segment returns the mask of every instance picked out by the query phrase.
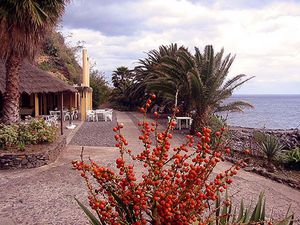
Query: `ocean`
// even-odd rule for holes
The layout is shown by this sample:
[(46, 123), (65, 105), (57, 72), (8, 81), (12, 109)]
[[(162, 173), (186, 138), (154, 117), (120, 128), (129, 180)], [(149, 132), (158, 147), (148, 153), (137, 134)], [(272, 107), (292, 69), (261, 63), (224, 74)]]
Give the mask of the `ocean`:
[(227, 122), (229, 125), (256, 128), (283, 129), (298, 128), (300, 129), (300, 95), (233, 95), (228, 101), (239, 100), (244, 100), (251, 103), (255, 107), (252, 109), (247, 109), (242, 113), (222, 113), (222, 118), (227, 118)]

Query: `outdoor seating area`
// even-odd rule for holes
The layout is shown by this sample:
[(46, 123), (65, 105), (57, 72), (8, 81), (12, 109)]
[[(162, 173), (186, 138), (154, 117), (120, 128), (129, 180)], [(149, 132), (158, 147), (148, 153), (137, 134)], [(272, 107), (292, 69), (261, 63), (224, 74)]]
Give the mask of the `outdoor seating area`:
[[(176, 123), (176, 125), (175, 129), (182, 130), (182, 128), (189, 129), (191, 128), (192, 123), (193, 119), (190, 117), (186, 116), (183, 116), (179, 117), (175, 117), (174, 119)], [(170, 122), (172, 118), (169, 115), (168, 118), (168, 123)]]
[[(74, 120), (75, 120), (79, 118), (79, 115), (78, 110), (73, 110), (71, 111), (67, 110), (63, 110), (63, 120), (66, 121), (71, 120), (69, 119)], [(59, 120), (61, 117), (61, 111), (57, 110), (53, 110), (55, 111), (49, 111), (50, 115), (48, 116), (53, 117), (57, 117)]]
[(98, 109), (94, 110), (88, 110), (87, 113), (87, 121), (91, 122), (106, 121), (104, 122), (111, 121), (112, 121), (112, 116), (113, 110), (111, 109)]

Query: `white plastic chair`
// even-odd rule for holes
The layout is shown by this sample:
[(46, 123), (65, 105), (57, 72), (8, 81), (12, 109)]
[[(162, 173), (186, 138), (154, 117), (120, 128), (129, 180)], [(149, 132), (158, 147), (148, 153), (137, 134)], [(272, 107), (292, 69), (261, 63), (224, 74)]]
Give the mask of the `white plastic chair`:
[(107, 120), (112, 121), (112, 111), (106, 111), (104, 115), (105, 119), (106, 122)]
[(94, 121), (92, 122), (97, 121), (98, 123), (98, 119), (96, 114), (95, 111), (91, 110), (87, 110), (87, 121)]

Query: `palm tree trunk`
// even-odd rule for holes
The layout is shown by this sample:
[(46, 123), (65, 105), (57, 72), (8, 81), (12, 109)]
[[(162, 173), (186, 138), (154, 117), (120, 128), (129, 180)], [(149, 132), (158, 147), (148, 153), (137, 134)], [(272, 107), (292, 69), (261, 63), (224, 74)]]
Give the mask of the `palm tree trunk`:
[(201, 132), (203, 127), (206, 127), (208, 125), (209, 119), (209, 114), (207, 110), (203, 111), (198, 109), (193, 117), (193, 121), (191, 127), (190, 134), (194, 135), (195, 134), (199, 131)]
[(3, 113), (3, 122), (6, 124), (10, 124), (15, 123), (19, 121), (19, 105), (20, 93), (19, 89), (20, 83), (19, 73), (21, 62), (21, 58), (16, 54), (11, 54), (8, 58), (5, 65), (6, 69), (6, 87), (4, 96)]

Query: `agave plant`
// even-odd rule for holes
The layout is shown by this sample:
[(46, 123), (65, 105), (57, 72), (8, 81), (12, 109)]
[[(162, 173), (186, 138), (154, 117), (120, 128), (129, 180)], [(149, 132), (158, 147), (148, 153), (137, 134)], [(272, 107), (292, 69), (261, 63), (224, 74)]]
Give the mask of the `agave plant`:
[(280, 142), (277, 137), (273, 135), (269, 135), (267, 134), (264, 139), (261, 140), (261, 142), (259, 142), (260, 149), (265, 155), (267, 157), (268, 163), (272, 163), (272, 162), (274, 159), (283, 148), (283, 146)]
[[(259, 196), (258, 200), (253, 209), (250, 203), (249, 207), (245, 207), (243, 198), (241, 201), (239, 206), (239, 210), (235, 207), (232, 212), (232, 204), (221, 204), (220, 195), (216, 203), (216, 213), (215, 218), (219, 218), (221, 219), (216, 219), (209, 224), (214, 225), (237, 224), (266, 224), (289, 225), (293, 225), (294, 216), (293, 214), (289, 215), (289, 208), (284, 219), (283, 219), (274, 223), (271, 222), (274, 222), (272, 218), (267, 218), (266, 211), (266, 201), (265, 196), (262, 191)], [(223, 202), (230, 203), (230, 199), (228, 198), (227, 191)]]
[[(216, 201), (214, 212), (216, 213), (211, 215), (211, 220), (206, 224), (211, 225), (225, 225), (229, 224), (244, 225), (258, 224), (265, 225), (263, 224), (286, 225), (294, 225), (294, 214), (289, 214), (289, 208), (284, 218), (278, 221), (275, 221), (271, 218), (267, 218), (266, 211), (266, 201), (265, 196), (263, 192), (260, 193), (258, 200), (254, 208), (250, 205), (246, 207), (242, 198), (238, 208), (237, 207), (233, 207), (226, 191), (225, 197), (222, 199), (220, 195)], [(75, 198), (76, 201), (80, 207), (86, 215), (89, 221), (93, 225), (103, 225), (91, 211), (86, 207), (77, 199)], [(196, 221), (193, 225), (198, 225), (201, 223)]]

